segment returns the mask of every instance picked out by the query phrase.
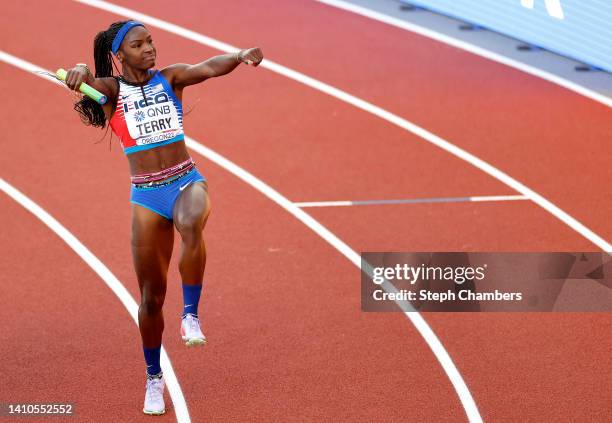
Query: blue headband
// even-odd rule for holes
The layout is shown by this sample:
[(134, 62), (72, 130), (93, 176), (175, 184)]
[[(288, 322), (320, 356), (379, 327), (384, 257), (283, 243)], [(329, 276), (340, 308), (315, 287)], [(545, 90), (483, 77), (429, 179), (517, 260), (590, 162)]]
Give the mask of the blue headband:
[(116, 35), (113, 41), (112, 46), (112, 52), (116, 55), (123, 40), (125, 36), (130, 29), (135, 26), (145, 26), (141, 23), (136, 21), (129, 21), (123, 25)]

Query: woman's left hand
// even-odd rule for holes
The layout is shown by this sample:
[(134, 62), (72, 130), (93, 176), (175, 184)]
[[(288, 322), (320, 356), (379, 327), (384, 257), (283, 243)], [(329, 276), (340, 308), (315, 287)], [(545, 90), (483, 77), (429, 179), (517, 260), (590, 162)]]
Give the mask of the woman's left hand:
[(241, 61), (247, 64), (255, 67), (259, 65), (263, 59), (263, 54), (260, 48), (256, 47), (255, 48), (251, 48), (239, 51), (239, 57)]

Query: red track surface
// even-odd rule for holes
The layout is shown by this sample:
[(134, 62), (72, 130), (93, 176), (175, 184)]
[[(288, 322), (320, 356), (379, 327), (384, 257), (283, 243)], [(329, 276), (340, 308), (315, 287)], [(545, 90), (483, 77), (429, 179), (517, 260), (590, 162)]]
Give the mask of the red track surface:
[[(180, 281), (177, 269), (178, 235), (169, 279), (164, 340), (194, 422), (239, 420), (465, 421), (465, 413), (448, 379), (414, 327), (400, 314), (366, 314), (359, 312), (359, 271), (345, 258), (289, 214), (221, 168), (193, 153), (201, 171), (210, 181), (213, 209), (206, 232), (209, 254), (202, 308), (204, 329), (211, 342), (205, 349), (189, 350), (179, 341)], [(359, 96), (420, 125), (484, 159), (534, 189), (606, 239), (612, 238), (610, 190), (610, 111), (606, 107), (544, 81), (401, 30), (311, 2), (191, 2), (177, 10), (160, 1), (125, 5), (240, 47), (260, 46), (266, 57)], [(187, 89), (184, 106), (196, 105), (185, 121), (186, 133), (250, 171), (293, 201), (405, 198), (513, 194), (510, 189), (459, 159), (380, 119), (269, 71), (242, 67), (226, 77)], [(81, 421), (151, 421), (140, 412), (144, 391), (144, 366), (137, 327), (111, 291), (56, 235), (4, 194), (0, 196), (4, 226), (0, 246), (4, 295), (0, 299), (2, 375), (0, 402), (39, 401), (74, 402)], [(464, 378), (485, 421), (612, 421), (609, 376), (612, 367), (609, 314), (426, 314), (426, 318), (450, 354)], [(111, 154), (106, 143), (92, 144), (103, 134), (81, 125), (65, 91), (3, 63), (0, 87), (6, 100), (1, 128), (14, 142), (4, 142), (0, 176), (30, 197), (61, 222), (109, 267), (138, 301), (139, 296), (129, 250), (129, 190), (127, 163), (115, 138)], [(310, 213), (357, 251), (510, 251), (597, 250), (593, 245), (534, 203), (520, 202), (395, 205), (319, 209)], [(0, 28), (4, 51), (51, 70), (91, 59), (93, 35), (119, 17), (74, 2), (12, 2), (4, 2)], [(158, 50), (158, 68), (174, 62), (198, 62), (219, 52), (152, 27)], [(175, 420), (168, 396), (167, 415), (156, 420)]]

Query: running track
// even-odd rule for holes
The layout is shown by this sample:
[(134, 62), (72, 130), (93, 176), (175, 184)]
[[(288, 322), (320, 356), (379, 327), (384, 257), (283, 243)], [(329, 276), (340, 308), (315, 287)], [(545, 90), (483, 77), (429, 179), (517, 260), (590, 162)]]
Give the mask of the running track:
[[(366, 314), (359, 312), (359, 272), (344, 256), (280, 207), (220, 167), (192, 152), (202, 172), (209, 178), (214, 209), (205, 232), (209, 254), (202, 311), (209, 346), (190, 351), (179, 341), (180, 281), (177, 269), (178, 235), (169, 276), (164, 343), (182, 388), (192, 421), (382, 421), (466, 421), (466, 414), (452, 385), (421, 336), (402, 314)], [(240, 47), (260, 46), (267, 58), (325, 82), (408, 119), (494, 165), (548, 199), (603, 238), (612, 239), (610, 188), (610, 108), (550, 83), (410, 33), (314, 2), (206, 2), (189, 0), (178, 10), (161, 1), (116, 3)], [(243, 167), (293, 201), (311, 201), (515, 195), (515, 191), (472, 166), (384, 120), (270, 71), (243, 66), (229, 76), (191, 87), (184, 97), (185, 108), (196, 105), (185, 121), (185, 133)], [(128, 312), (94, 272), (48, 228), (6, 195), (0, 195), (3, 227), (0, 249), (4, 293), (0, 299), (0, 352), (3, 358), (0, 402), (75, 402), (80, 420), (151, 421), (140, 412), (144, 391), (143, 368), (138, 330)], [(611, 421), (609, 314), (562, 314), (428, 314), (424, 316), (461, 372), (484, 421), (598, 421)], [(92, 144), (104, 134), (80, 124), (67, 92), (6, 63), (0, 63), (4, 98), (3, 145), (0, 177), (28, 196), (61, 222), (113, 272), (136, 300), (139, 296), (131, 261), (128, 167), (116, 139)], [(461, 202), (304, 209), (356, 251), (530, 251), (599, 250), (585, 238), (530, 201), (476, 203)], [(4, 1), (0, 29), (2, 50), (49, 70), (92, 59), (92, 36), (119, 16), (81, 4), (64, 0), (53, 2)], [(151, 28), (158, 50), (157, 68), (176, 62), (195, 63), (220, 52), (155, 28)], [(160, 421), (177, 420), (167, 395), (167, 414)]]

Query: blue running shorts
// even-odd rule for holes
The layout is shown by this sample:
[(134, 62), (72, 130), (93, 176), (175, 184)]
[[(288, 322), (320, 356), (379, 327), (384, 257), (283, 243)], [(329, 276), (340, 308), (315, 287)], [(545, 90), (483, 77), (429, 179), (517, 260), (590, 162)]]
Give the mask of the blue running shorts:
[(153, 211), (170, 220), (173, 220), (173, 209), (176, 201), (184, 188), (195, 182), (202, 181), (206, 182), (206, 178), (200, 174), (195, 165), (190, 171), (167, 184), (160, 186), (136, 186), (132, 183), (130, 202), (144, 207)]

